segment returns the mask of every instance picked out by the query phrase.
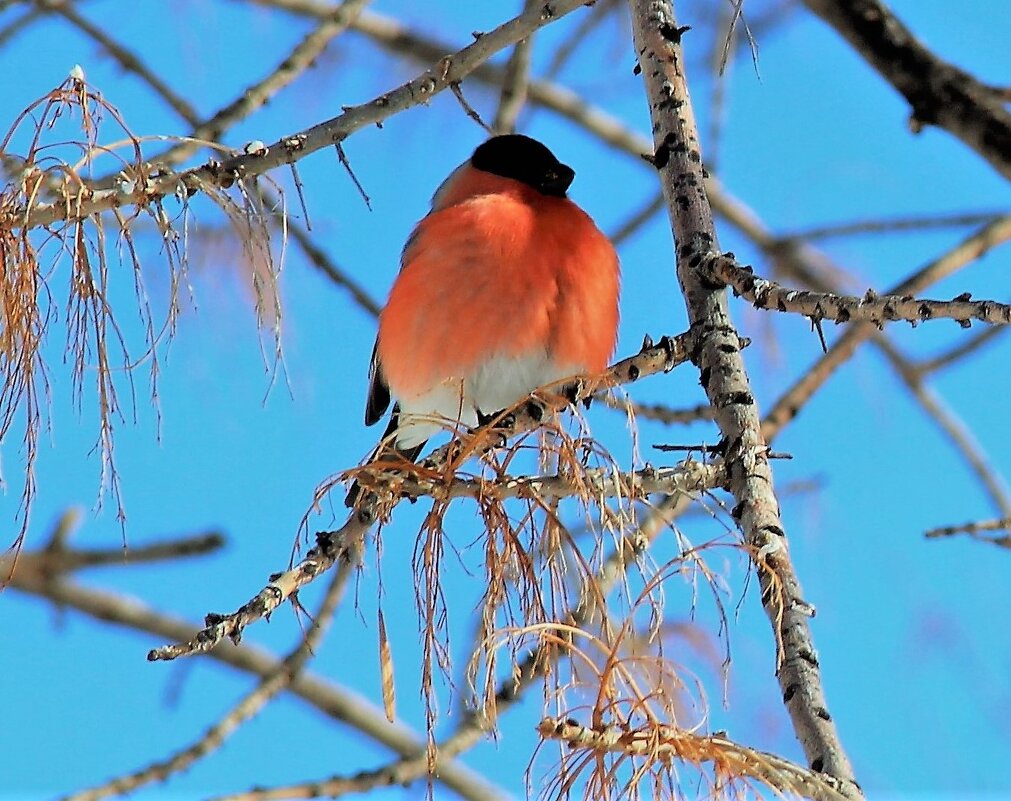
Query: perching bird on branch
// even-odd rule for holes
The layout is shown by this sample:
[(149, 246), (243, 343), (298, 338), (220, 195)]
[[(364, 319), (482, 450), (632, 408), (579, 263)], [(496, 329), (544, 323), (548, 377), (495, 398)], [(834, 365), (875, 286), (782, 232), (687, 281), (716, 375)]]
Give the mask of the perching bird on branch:
[[(401, 267), (379, 321), (379, 331), (372, 358), (365, 424), (374, 425), (396, 399), (386, 437), (404, 457), (412, 461), (446, 418), (474, 428), (485, 417), (516, 404), (540, 386), (604, 370), (615, 347), (618, 321), (619, 263), (614, 248), (590, 217), (566, 196), (575, 173), (540, 142), (520, 134), (489, 138), (443, 182), (433, 197), (431, 211), (410, 234), (402, 254)], [(358, 492), (355, 486), (348, 498), (352, 504)]]

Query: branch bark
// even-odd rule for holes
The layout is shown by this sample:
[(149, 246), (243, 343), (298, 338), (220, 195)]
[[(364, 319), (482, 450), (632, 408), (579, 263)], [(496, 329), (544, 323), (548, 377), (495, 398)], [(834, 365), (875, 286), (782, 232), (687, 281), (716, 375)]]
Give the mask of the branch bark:
[[(989, 300), (973, 301), (967, 292), (949, 301), (917, 298), (911, 295), (879, 295), (870, 289), (863, 297), (843, 295), (831, 292), (791, 289), (754, 274), (751, 268), (740, 266), (730, 254), (709, 254), (699, 266), (715, 281), (728, 284), (735, 294), (750, 302), (756, 309), (800, 314), (817, 323), (826, 319), (837, 323), (852, 322), (868, 322), (880, 328), (887, 322), (904, 321), (914, 324), (935, 319), (951, 319), (967, 329), (976, 320), (996, 325), (1011, 325), (1011, 305)], [(1011, 223), (1011, 216), (998, 221), (1006, 224)]]

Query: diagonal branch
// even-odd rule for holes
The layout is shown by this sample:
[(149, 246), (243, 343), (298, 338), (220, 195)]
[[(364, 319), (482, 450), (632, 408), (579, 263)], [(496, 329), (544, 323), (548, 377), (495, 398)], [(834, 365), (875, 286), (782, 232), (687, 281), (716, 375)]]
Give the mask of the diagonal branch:
[[(229, 615), (207, 614), (205, 628), (184, 642), (155, 649), (148, 653), (150, 661), (170, 660), (208, 651), (226, 639), (238, 642), (246, 626), (270, 614), (301, 588), (332, 568), (338, 561), (352, 558), (360, 547), (368, 530), (376, 522), (379, 508), (386, 513), (405, 496), (376, 488), (338, 531), (317, 534), (317, 543), (298, 564), (272, 578), (271, 582), (239, 609)], [(639, 353), (612, 366), (606, 375), (606, 381), (615, 385), (635, 381), (642, 377), (669, 370), (688, 359), (690, 335), (684, 334), (672, 339), (665, 336), (658, 345), (645, 348)], [(508, 437), (538, 428), (541, 423), (541, 415), (522, 410), (515, 415), (511, 425), (499, 428), (500, 435)], [(429, 457), (429, 461), (437, 464), (448, 457), (452, 447), (451, 443)], [(576, 394), (575, 402), (591, 397), (597, 386), (585, 386)]]
[[(190, 623), (157, 611), (135, 600), (61, 579), (57, 580), (32, 572), (21, 570), (19, 566), (8, 585), (11, 589), (44, 599), (62, 608), (71, 608), (89, 617), (134, 631), (148, 632), (162, 639), (184, 640), (195, 635), (195, 629)], [(382, 710), (354, 692), (331, 683), (309, 672), (302, 672), (287, 686), (287, 691), (331, 719), (344, 723), (369, 738), (407, 758), (426, 753), (426, 744), (419, 736), (401, 723), (388, 723)], [(482, 777), (457, 761), (439, 756), (436, 770), (438, 780), (468, 801), (499, 801), (506, 796)], [(256, 646), (244, 645), (211, 651), (208, 657), (233, 668), (265, 679), (276, 673), (282, 662)]]
[(224, 741), (243, 723), (253, 717), (273, 698), (288, 688), (317, 649), (332, 621), (338, 605), (344, 593), (351, 570), (347, 567), (335, 573), (309, 628), (297, 646), (266, 676), (219, 720), (194, 742), (170, 756), (133, 773), (118, 777), (102, 785), (68, 795), (65, 801), (96, 801), (114, 795), (121, 795), (156, 781), (165, 781), (171, 776), (181, 772), (223, 745)]
[(853, 772), (826, 707), (819, 667), (807, 620), (812, 610), (804, 600), (790, 559), (757, 408), (738, 343), (738, 337), (727, 310), (726, 293), (704, 279), (696, 267), (718, 248), (712, 213), (706, 193), (698, 133), (683, 67), (685, 59), (679, 42), (684, 29), (679, 28), (668, 0), (631, 0), (634, 42), (649, 98), (655, 149), (654, 163), (660, 174), (677, 246), (677, 275), (686, 301), (690, 323), (699, 338), (692, 353), (727, 447), (728, 484), (737, 501), (733, 512), (752, 551), (762, 591), (763, 606), (773, 627), (778, 648), (777, 674), (795, 730), (813, 769), (839, 779), (846, 795), (857, 799), (862, 795), (853, 778)]
[[(236, 114), (241, 108), (248, 112), (254, 110), (252, 100), (266, 101), (271, 94), (281, 90), (284, 84), (271, 76), (245, 89), (238, 98), (206, 121), (202, 121), (194, 108), (170, 86), (134, 52), (79, 14), (73, 7), (66, 4), (49, 6), (48, 0), (37, 0), (45, 8), (51, 8), (90, 36), (114, 58), (123, 69), (134, 74), (193, 127), (192, 138), (209, 139), (208, 127), (216, 125), (222, 130), (239, 119)], [(304, 228), (289, 222), (284, 208), (265, 186), (257, 186), (262, 208), (268, 211), (284, 233), (291, 235), (310, 262), (335, 284), (346, 289), (354, 302), (373, 317), (378, 317), (380, 306), (363, 288), (335, 264)], [(362, 4), (347, 2), (328, 16), (321, 13), (319, 25), (289, 55), (282, 63), (285, 67), (282, 74), (290, 81), (297, 77), (297, 68), (304, 69), (326, 44), (354, 19)], [(197, 146), (187, 142), (152, 159), (161, 163), (174, 163), (190, 153)], [(98, 187), (112, 184), (101, 178), (93, 186)]]
[(192, 195), (209, 186), (227, 188), (235, 183), (297, 161), (317, 151), (340, 143), (352, 133), (366, 126), (379, 123), (396, 113), (430, 101), (435, 95), (460, 82), (473, 70), (497, 52), (529, 36), (536, 30), (584, 5), (587, 0), (554, 0), (525, 11), (456, 53), (443, 57), (435, 66), (409, 82), (364, 104), (346, 108), (342, 114), (303, 131), (284, 137), (268, 147), (251, 149), (220, 162), (213, 161), (187, 171), (154, 177), (144, 175), (143, 180), (123, 181), (116, 188), (92, 191), (85, 187), (68, 188), (68, 196), (54, 202), (33, 204), (16, 210), (10, 225), (20, 228), (33, 228), (63, 221), (80, 220), (100, 212), (131, 205), (144, 206), (158, 199), (173, 195)]
[(836, 30), (888, 81), (906, 98), (912, 108), (911, 125), (914, 131), (925, 125), (937, 125), (960, 139), (985, 159), (1005, 178), (1011, 178), (1011, 115), (993, 91), (963, 70), (941, 59), (923, 45), (886, 5), (878, 0), (804, 0), (806, 6)]

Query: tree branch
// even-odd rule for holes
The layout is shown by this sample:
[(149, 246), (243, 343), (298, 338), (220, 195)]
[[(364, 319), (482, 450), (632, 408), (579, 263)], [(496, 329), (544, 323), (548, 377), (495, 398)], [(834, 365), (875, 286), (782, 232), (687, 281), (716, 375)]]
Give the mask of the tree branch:
[[(951, 319), (968, 329), (973, 319), (998, 325), (1011, 324), (1011, 305), (988, 300), (971, 301), (968, 292), (950, 301), (919, 299), (909, 295), (878, 295), (871, 289), (862, 297), (841, 295), (833, 293), (790, 289), (755, 275), (750, 267), (741, 267), (731, 254), (708, 254), (699, 261), (697, 269), (716, 281), (729, 285), (736, 295), (749, 301), (757, 309), (801, 314), (817, 322), (828, 319), (837, 323), (852, 322), (866, 322), (881, 328), (887, 321), (906, 321), (914, 324), (935, 319)], [(1004, 217), (1000, 222), (1011, 223), (1011, 217)]]
[(133, 773), (118, 777), (102, 785), (66, 796), (64, 801), (98, 801), (109, 796), (126, 794), (154, 781), (164, 781), (172, 775), (183, 771), (221, 746), (230, 734), (256, 714), (273, 698), (288, 688), (317, 649), (332, 620), (344, 591), (351, 571), (348, 565), (335, 573), (310, 626), (301, 641), (287, 656), (228, 712), (193, 743), (170, 756)]
[(718, 780), (756, 779), (776, 791), (822, 801), (844, 801), (848, 796), (838, 790), (839, 782), (832, 776), (807, 770), (779, 756), (745, 747), (721, 735), (704, 736), (673, 726), (660, 725), (631, 730), (621, 727), (593, 728), (568, 720), (544, 718), (537, 727), (542, 738), (561, 741), (573, 751), (588, 751), (598, 754), (608, 753), (635, 756), (651, 761), (664, 761), (675, 759), (697, 765), (709, 762), (714, 764)]
[(700, 340), (691, 353), (726, 443), (729, 486), (738, 502), (733, 512), (752, 551), (762, 591), (762, 604), (771, 622), (778, 647), (777, 674), (795, 730), (814, 771), (837, 777), (849, 798), (862, 796), (826, 705), (817, 659), (807, 621), (811, 613), (791, 564), (758, 412), (738, 343), (738, 336), (727, 311), (726, 294), (703, 278), (696, 266), (718, 248), (705, 182), (697, 130), (685, 75), (680, 38), (685, 29), (679, 28), (668, 0), (631, 0), (632, 20), (636, 50), (649, 98), (655, 149), (654, 164), (659, 171), (677, 245), (677, 274), (686, 302), (690, 323)]
[[(130, 630), (150, 633), (163, 640), (185, 640), (195, 636), (197, 629), (190, 623), (156, 611), (133, 599), (22, 570), (19, 565), (8, 586), (12, 589), (44, 599), (61, 608), (68, 607), (97, 620), (109, 622)], [(382, 710), (361, 696), (310, 673), (296, 675), (286, 690), (330, 718), (347, 725), (404, 757), (427, 753), (425, 742), (405, 725), (388, 722)], [(439, 757), (436, 771), (438, 780), (468, 801), (500, 801), (505, 798), (501, 791), (481, 776), (456, 761)], [(235, 647), (214, 649), (207, 656), (237, 670), (248, 672), (264, 679), (276, 673), (282, 662), (272, 655), (256, 647), (243, 644)]]
[(293, 163), (321, 149), (338, 144), (355, 131), (367, 125), (379, 123), (396, 113), (431, 100), (433, 96), (459, 82), (496, 52), (528, 36), (536, 30), (584, 5), (587, 0), (555, 0), (540, 4), (479, 38), (455, 54), (445, 56), (438, 64), (413, 80), (364, 104), (346, 108), (342, 114), (303, 131), (284, 137), (271, 145), (179, 173), (151, 177), (141, 168), (135, 180), (122, 181), (116, 188), (94, 191), (82, 186), (66, 186), (67, 196), (51, 203), (30, 204), (11, 214), (9, 225), (15, 228), (32, 228), (83, 219), (100, 212), (129, 205), (145, 206), (156, 199), (172, 195), (191, 195), (209, 186), (226, 188), (241, 180), (265, 173), (280, 166)]
[[(1011, 517), (992, 520), (976, 521), (959, 525), (936, 528), (925, 532), (925, 538), (946, 538), (965, 533), (973, 539), (986, 542), (1007, 549), (1011, 549)], [(989, 532), (1003, 532), (999, 536), (985, 537), (980, 535)]]
[(960, 139), (985, 159), (1005, 178), (1011, 178), (1011, 115), (993, 91), (963, 70), (941, 59), (923, 45), (901, 21), (880, 0), (804, 0), (806, 6), (839, 33), (889, 82), (906, 98), (912, 108), (911, 125), (915, 133), (924, 125), (937, 125)]
[[(872, 324), (859, 324), (850, 328), (830, 347), (828, 352), (774, 403), (762, 422), (763, 435), (769, 441), (773, 440), (784, 426), (790, 421), (836, 369), (850, 358), (860, 344), (869, 339), (878, 331)], [(890, 289), (884, 294), (902, 296), (923, 291), (926, 287), (948, 276), (971, 263), (993, 248), (1011, 239), (1011, 217), (1002, 219), (979, 230)]]

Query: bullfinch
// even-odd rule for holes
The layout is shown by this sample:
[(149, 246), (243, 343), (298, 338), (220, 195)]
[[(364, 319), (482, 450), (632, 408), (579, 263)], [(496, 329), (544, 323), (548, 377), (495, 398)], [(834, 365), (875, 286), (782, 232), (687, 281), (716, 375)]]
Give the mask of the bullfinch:
[(619, 259), (610, 241), (566, 194), (575, 174), (543, 144), (524, 135), (501, 135), (487, 140), (437, 188), (430, 211), (411, 232), (403, 251), (400, 270), (381, 316), (371, 363), (365, 424), (375, 424), (395, 399), (387, 437), (405, 458), (414, 461), (428, 438), (452, 421), (474, 428), (485, 417), (516, 404), (540, 386), (604, 370), (615, 347), (619, 314)]

